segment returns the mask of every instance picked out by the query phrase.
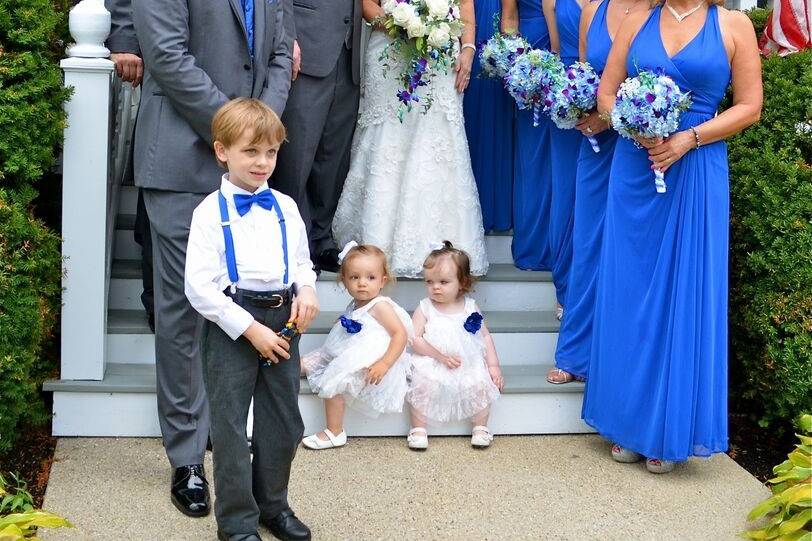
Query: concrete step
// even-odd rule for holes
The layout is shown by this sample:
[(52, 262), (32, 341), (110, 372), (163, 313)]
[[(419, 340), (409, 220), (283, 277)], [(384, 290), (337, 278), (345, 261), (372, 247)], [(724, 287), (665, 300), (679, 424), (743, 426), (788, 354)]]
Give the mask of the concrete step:
[[(555, 290), (550, 272), (518, 270), (511, 264), (492, 264), (487, 275), (479, 280), (472, 295), (483, 311), (538, 311), (553, 310), (555, 306)], [(116, 310), (141, 309), (140, 295), (142, 290), (140, 264), (137, 260), (114, 260), (111, 276), (111, 282), (108, 308)], [(321, 273), (317, 285), (317, 290), (322, 310), (327, 311), (343, 311), (351, 299), (337, 281), (334, 273)], [(413, 279), (399, 279), (397, 284), (383, 291), (407, 310), (413, 310), (422, 298), (426, 297), (425, 287), (421, 280)]]
[[(110, 363), (102, 381), (82, 381), (48, 380), (43, 389), (54, 393), (53, 435), (58, 436), (159, 436), (155, 390), (155, 367), (150, 364), (124, 364)], [(489, 425), (496, 434), (578, 433), (591, 431), (579, 418), (584, 384), (551, 385), (545, 379), (549, 364), (503, 366), (506, 383), (503, 395), (493, 407)], [(408, 430), (408, 412), (385, 415), (372, 419), (350, 409), (345, 420), (346, 430), (352, 436), (403, 436)], [(299, 404), (305, 424), (305, 433), (311, 433), (324, 427), (323, 403), (309, 388), (306, 379), (302, 379)], [(466, 423), (453, 423), (431, 430), (436, 434), (470, 434), (470, 426)]]
[[(488, 327), (494, 338), (495, 345), (502, 365), (528, 365), (540, 362), (551, 364), (554, 356), (559, 324), (552, 311), (527, 312), (505, 311), (493, 311), (484, 313)], [(107, 355), (108, 362), (138, 364), (155, 362), (154, 347), (154, 337), (148, 326), (145, 313), (141, 310), (110, 310), (108, 314)], [(306, 353), (319, 347), (341, 312), (322, 312), (301, 340), (300, 351)]]
[[(135, 219), (135, 214), (119, 214), (117, 218), (114, 252), (114, 259), (140, 259), (141, 249), (133, 239), (133, 230)], [(490, 263), (494, 264), (505, 263), (513, 263), (511, 249), (512, 235), (508, 232), (495, 232), (486, 235), (486, 250)]]

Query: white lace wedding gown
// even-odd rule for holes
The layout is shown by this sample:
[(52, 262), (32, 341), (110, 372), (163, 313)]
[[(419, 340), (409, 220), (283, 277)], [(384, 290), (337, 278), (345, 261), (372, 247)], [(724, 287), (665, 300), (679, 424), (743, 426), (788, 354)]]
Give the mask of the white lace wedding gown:
[[(333, 233), (339, 247), (352, 240), (380, 247), (389, 257), (393, 273), (398, 276), (417, 277), (422, 274), (422, 264), (430, 249), (429, 244), (448, 240), (469, 254), (473, 275), (484, 275), (488, 268), (480, 203), (471, 165), (463, 116), (463, 97), (454, 89), (455, 73), (451, 68), (448, 74), (439, 73), (431, 81), (434, 101), (427, 113), (423, 114), (420, 102), (399, 121), (397, 116), (400, 67), (395, 67), (385, 77), (379, 57), (391, 38), (375, 30), (370, 37), (365, 60), (364, 94), (351, 150), (351, 164), (333, 222)], [(418, 93), (424, 97), (428, 87), (421, 87)]]

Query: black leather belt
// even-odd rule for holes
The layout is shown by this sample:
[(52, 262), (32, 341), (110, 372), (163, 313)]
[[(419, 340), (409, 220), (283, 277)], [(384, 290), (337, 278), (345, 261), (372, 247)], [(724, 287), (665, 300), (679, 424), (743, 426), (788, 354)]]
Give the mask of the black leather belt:
[(238, 288), (233, 294), (230, 287), (223, 292), (241, 306), (249, 305), (261, 308), (270, 309), (274, 309), (283, 307), (291, 303), (292, 299), (292, 294), (291, 289), (286, 289), (274, 291), (265, 291), (261, 292), (246, 290)]

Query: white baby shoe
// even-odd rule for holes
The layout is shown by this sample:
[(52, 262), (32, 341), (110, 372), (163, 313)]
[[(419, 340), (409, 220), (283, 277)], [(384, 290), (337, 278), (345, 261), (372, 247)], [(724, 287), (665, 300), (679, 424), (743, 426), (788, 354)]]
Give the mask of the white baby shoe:
[(472, 430), (471, 445), (476, 448), (485, 448), (489, 447), (494, 438), (487, 426), (474, 426)]
[(420, 427), (414, 427), (409, 432), (407, 438), (408, 448), (416, 450), (426, 450), (428, 445), (427, 429)]
[(308, 448), (314, 450), (320, 450), (345, 446), (347, 442), (346, 432), (344, 431), (337, 435), (334, 435), (329, 429), (325, 428), (323, 431), (328, 438), (328, 440), (323, 440), (316, 434), (306, 437), (302, 441), (303, 445)]

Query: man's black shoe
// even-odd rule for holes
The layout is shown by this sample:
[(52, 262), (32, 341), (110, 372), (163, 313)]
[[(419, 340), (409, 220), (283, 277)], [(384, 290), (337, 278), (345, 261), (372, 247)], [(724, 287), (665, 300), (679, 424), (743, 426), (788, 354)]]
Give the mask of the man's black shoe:
[(309, 541), (311, 537), (310, 529), (297, 518), (292, 510), (288, 508), (269, 520), (260, 520), (277, 539), (284, 541)]
[(210, 512), (210, 500), (208, 484), (202, 463), (177, 468), (173, 476), (171, 492), (171, 502), (184, 514), (191, 517), (200, 517), (207, 516)]
[(218, 541), (262, 541), (262, 540), (258, 533), (246, 534), (238, 534), (230, 536), (221, 530), (217, 529), (217, 535)]
[(330, 248), (319, 253), (315, 261), (315, 267), (321, 271), (332, 272), (338, 272), (340, 265), (338, 259), (339, 251), (334, 248)]

